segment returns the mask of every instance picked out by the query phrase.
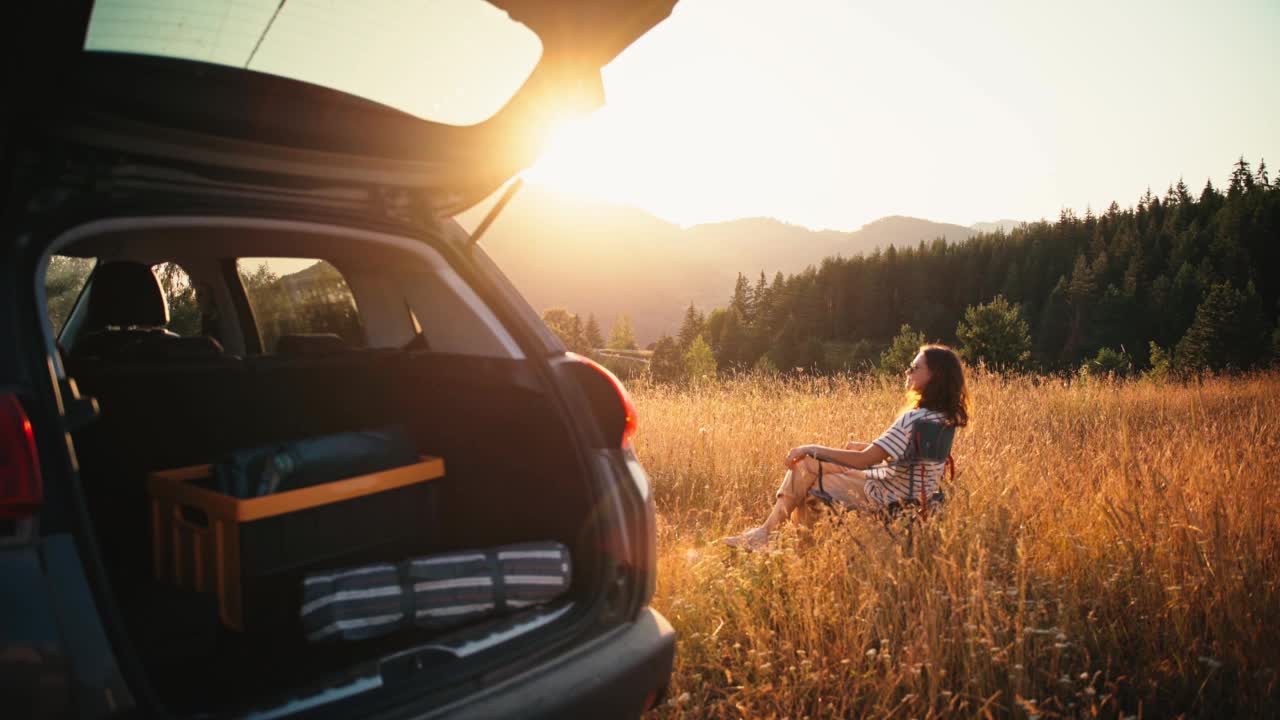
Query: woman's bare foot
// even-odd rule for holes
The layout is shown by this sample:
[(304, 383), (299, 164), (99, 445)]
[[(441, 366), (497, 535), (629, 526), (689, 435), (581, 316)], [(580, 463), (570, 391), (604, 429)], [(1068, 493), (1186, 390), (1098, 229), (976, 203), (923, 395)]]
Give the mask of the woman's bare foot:
[(769, 532), (766, 527), (762, 526), (746, 531), (741, 534), (724, 538), (722, 542), (726, 545), (747, 550), (757, 550), (766, 548), (769, 543)]

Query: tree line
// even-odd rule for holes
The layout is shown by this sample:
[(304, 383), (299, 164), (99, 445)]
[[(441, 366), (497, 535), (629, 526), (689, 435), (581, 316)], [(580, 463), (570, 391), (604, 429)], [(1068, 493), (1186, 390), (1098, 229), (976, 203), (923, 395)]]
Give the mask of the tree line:
[(726, 305), (703, 314), (691, 304), (677, 335), (658, 339), (651, 368), (658, 379), (688, 378), (688, 356), (698, 338), (707, 343), (719, 371), (804, 368), (817, 372), (902, 370), (919, 343), (937, 341), (958, 346), (969, 361), (1008, 370), (1184, 373), (1243, 370), (1273, 362), (1280, 354), (1280, 180), (1272, 182), (1263, 161), (1255, 170), (1240, 157), (1223, 192), (1209, 183), (1196, 195), (1181, 180), (1159, 197), (1148, 190), (1135, 207), (1122, 209), (1113, 201), (1103, 214), (1063, 209), (1056, 222), (1031, 222), (1011, 231), (985, 232), (958, 244), (939, 239), (912, 247), (879, 249), (869, 255), (828, 258), (798, 274), (752, 280), (740, 274)]
[[(661, 337), (653, 347), (651, 371), (658, 380), (706, 376), (708, 352), (717, 371), (804, 369), (819, 372), (898, 370), (905, 366), (901, 354), (927, 340), (957, 345), (969, 361), (1008, 370), (1180, 373), (1243, 370), (1274, 362), (1280, 353), (1280, 179), (1271, 180), (1263, 160), (1255, 170), (1241, 157), (1234, 165), (1225, 191), (1208, 182), (1196, 195), (1180, 180), (1159, 197), (1148, 190), (1134, 207), (1122, 209), (1115, 201), (1101, 214), (1063, 209), (1056, 222), (1033, 222), (1008, 232), (999, 230), (953, 244), (940, 239), (905, 248), (890, 247), (865, 255), (827, 258), (802, 272), (752, 280), (740, 273), (726, 304), (704, 313), (691, 304), (676, 335)], [(573, 334), (547, 323), (566, 339)]]

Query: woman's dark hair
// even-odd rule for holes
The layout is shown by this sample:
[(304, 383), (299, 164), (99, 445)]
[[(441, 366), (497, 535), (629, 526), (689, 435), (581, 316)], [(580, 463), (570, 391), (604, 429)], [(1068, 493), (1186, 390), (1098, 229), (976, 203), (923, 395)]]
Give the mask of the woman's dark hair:
[(968, 425), (970, 405), (965, 379), (963, 364), (957, 355), (951, 348), (941, 345), (925, 345), (920, 348), (930, 375), (928, 383), (918, 398), (916, 406), (942, 412), (946, 415), (948, 424), (958, 428)]

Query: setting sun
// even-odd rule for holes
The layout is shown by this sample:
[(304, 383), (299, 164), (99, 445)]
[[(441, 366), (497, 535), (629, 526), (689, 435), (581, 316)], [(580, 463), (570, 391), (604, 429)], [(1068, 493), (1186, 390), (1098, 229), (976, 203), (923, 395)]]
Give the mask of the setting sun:
[(612, 148), (604, 139), (595, 115), (564, 120), (551, 134), (537, 163), (521, 174), (528, 180), (552, 190), (599, 200), (610, 201), (626, 199), (626, 192), (620, 192), (619, 187), (625, 180), (623, 166), (615, 162), (608, 162), (600, 153), (609, 153)]

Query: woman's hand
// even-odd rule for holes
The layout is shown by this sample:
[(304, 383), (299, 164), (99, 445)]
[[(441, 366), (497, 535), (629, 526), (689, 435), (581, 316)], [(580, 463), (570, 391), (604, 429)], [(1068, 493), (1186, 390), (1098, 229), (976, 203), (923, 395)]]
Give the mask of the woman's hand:
[(793, 448), (789, 451), (784, 462), (787, 467), (794, 467), (796, 463), (812, 453), (812, 446), (806, 445)]

